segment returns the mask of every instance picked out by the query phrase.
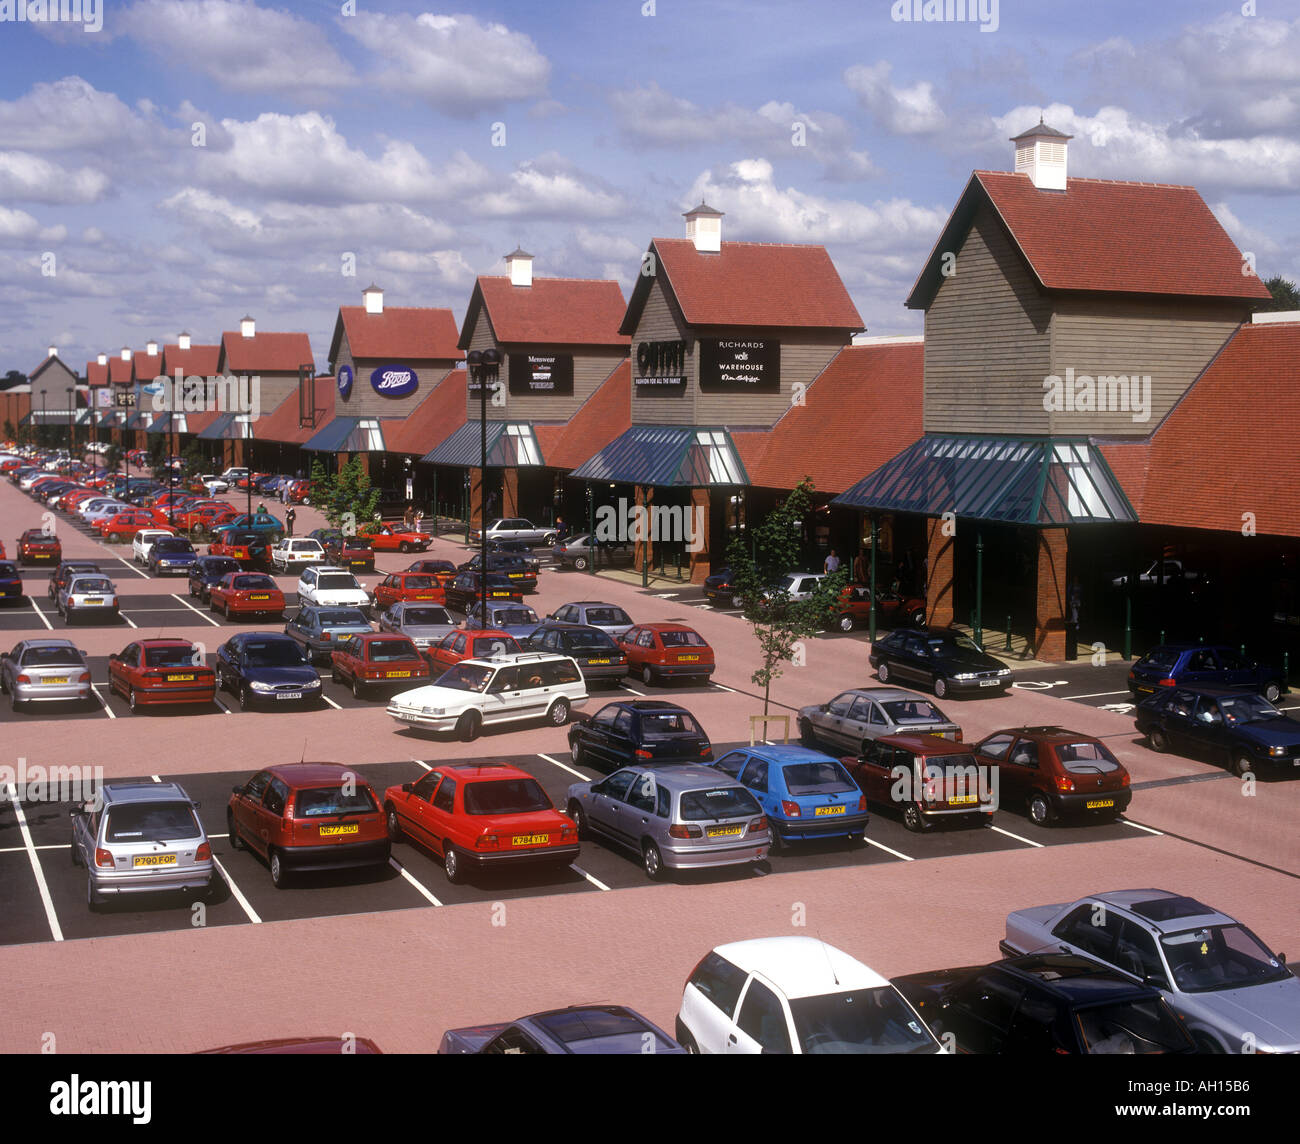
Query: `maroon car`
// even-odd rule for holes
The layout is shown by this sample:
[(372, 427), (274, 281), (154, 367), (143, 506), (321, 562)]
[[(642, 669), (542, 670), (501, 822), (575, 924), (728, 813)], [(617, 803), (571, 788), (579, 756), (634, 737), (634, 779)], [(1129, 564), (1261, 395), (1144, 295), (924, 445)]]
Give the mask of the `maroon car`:
[(18, 539), (16, 547), (16, 559), (20, 565), (39, 563), (60, 564), (62, 557), (61, 544), (56, 535), (37, 528), (25, 530)]
[[(924, 599), (881, 590), (876, 590), (877, 626), (889, 628), (901, 626), (924, 626), (926, 603)], [(831, 626), (846, 632), (869, 626), (872, 607), (870, 588), (860, 584), (850, 584), (845, 586), (835, 607)]]
[(900, 811), (906, 828), (919, 833), (947, 819), (990, 825), (998, 801), (993, 776), (996, 769), (979, 763), (970, 745), (927, 734), (894, 734), (868, 741), (864, 755), (841, 760), (870, 802)]

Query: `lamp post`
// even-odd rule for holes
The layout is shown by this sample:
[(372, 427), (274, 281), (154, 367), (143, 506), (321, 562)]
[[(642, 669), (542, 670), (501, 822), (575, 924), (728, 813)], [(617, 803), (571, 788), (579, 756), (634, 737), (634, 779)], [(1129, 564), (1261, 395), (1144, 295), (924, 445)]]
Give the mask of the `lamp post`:
[(487, 451), (486, 413), (487, 407), (487, 374), (496, 370), (500, 366), (501, 354), (494, 346), (485, 350), (471, 350), (467, 356), (467, 365), (476, 374), (480, 393), (480, 438), (481, 454), (480, 477), (480, 600), (485, 606), (486, 596), (487, 554), (487, 489), (486, 485)]
[(69, 404), (69, 461), (72, 462), (75, 458), (75, 387), (67, 387), (66, 392), (68, 396)]

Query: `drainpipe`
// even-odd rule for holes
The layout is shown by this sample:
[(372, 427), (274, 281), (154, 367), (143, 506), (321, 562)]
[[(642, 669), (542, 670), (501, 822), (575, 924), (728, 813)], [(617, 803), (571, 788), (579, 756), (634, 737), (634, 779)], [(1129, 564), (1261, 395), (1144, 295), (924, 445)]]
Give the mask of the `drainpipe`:
[(869, 638), (872, 643), (876, 642), (877, 634), (876, 590), (877, 574), (877, 521), (874, 513), (870, 518), (871, 525), (870, 585)]
[(982, 531), (977, 531), (976, 552), (976, 591), (973, 630), (973, 635), (976, 643), (982, 645), (982, 566), (984, 546), (982, 536)]

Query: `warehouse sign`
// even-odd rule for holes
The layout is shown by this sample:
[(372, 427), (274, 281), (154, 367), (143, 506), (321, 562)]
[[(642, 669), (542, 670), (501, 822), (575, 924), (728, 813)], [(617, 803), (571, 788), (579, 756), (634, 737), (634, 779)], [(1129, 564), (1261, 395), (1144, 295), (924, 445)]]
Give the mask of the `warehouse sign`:
[(676, 394), (685, 390), (685, 343), (679, 339), (638, 343), (636, 352), (637, 364), (637, 373), (634, 379), (637, 394), (645, 396)]
[(780, 344), (778, 340), (701, 338), (699, 342), (700, 368), (700, 388), (702, 392), (731, 393), (775, 393), (780, 391)]
[(382, 396), (396, 398), (408, 395), (418, 389), (418, 376), (413, 369), (400, 365), (393, 364), (380, 367), (372, 372), (370, 380), (373, 389)]
[(510, 353), (508, 360), (508, 382), (510, 395), (572, 395), (574, 376), (572, 354), (536, 354)]

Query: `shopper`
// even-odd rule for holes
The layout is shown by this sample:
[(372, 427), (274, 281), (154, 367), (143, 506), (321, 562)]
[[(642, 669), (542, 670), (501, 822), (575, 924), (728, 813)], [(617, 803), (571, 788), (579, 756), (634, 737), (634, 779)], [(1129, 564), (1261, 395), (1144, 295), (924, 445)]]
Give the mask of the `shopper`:
[(290, 506), (286, 514), (286, 520), (288, 536), (292, 537), (294, 534), (294, 528), (296, 517), (296, 512), (295, 508)]
[(839, 570), (841, 566), (841, 562), (836, 551), (833, 547), (825, 561), (824, 568), (825, 573), (829, 575)]

